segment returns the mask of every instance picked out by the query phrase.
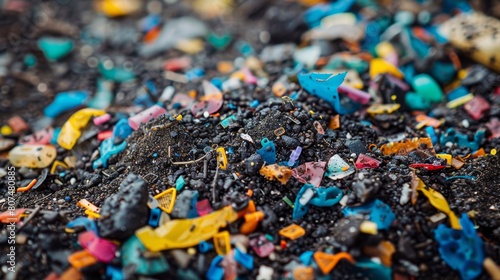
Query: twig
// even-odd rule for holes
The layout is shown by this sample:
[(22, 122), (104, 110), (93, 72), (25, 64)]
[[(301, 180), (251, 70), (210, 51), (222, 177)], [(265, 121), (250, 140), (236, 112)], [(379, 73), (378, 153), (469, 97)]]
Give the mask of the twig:
[(25, 225), (29, 223), (34, 216), (40, 211), (41, 207), (40, 206), (36, 206), (38, 207), (24, 220), (23, 224), (19, 227), (18, 232), (19, 232), (23, 229)]
[(171, 159), (171, 146), (168, 146), (168, 157), (171, 163), (172, 164), (177, 165), (190, 164), (198, 162), (202, 160), (206, 157), (218, 147), (217, 145), (214, 145), (205, 155), (198, 159), (184, 162), (173, 162)]

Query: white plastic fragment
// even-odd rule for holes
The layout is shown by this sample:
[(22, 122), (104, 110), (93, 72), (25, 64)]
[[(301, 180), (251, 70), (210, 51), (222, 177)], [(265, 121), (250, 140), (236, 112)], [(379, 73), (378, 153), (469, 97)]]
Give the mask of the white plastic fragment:
[(268, 267), (263, 265), (259, 267), (259, 273), (257, 277), (257, 280), (271, 280), (273, 275), (274, 271), (271, 267)]
[(304, 206), (311, 200), (315, 193), (314, 189), (308, 188), (303, 194), (301, 198), (299, 198), (299, 203)]
[(407, 203), (408, 203), (409, 199), (410, 199), (411, 189), (409, 184), (408, 183), (404, 183), (406, 184), (403, 184), (402, 192), (400, 200), (400, 204), (403, 205)]

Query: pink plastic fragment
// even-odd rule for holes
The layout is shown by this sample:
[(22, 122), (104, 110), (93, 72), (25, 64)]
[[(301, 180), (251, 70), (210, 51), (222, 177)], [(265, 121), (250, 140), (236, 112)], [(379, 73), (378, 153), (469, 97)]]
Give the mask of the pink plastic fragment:
[(486, 122), (486, 126), (491, 133), (490, 139), (495, 138), (499, 138), (500, 136), (500, 120), (497, 118), (492, 118), (487, 124)]
[(15, 133), (19, 133), (19, 132), (27, 130), (29, 128), (28, 124), (24, 121), (24, 119), (19, 116), (13, 116), (15, 117), (11, 117), (7, 122), (14, 132)]
[(174, 104), (179, 103), (182, 107), (186, 107), (192, 103), (195, 100), (186, 94), (179, 93), (175, 95), (174, 96), (171, 103), (172, 104)]
[(347, 95), (350, 99), (354, 101), (362, 104), (366, 104), (369, 103), (370, 99), (370, 94), (361, 90), (344, 85), (340, 85), (337, 89), (337, 91), (341, 94)]
[(319, 187), (321, 183), (323, 177), (324, 171), (326, 164), (326, 162), (308, 162), (303, 164), (292, 170), (292, 176), (302, 183), (308, 183), (314, 185), (315, 187)]
[(264, 258), (268, 256), (274, 251), (274, 247), (273, 243), (272, 243), (266, 239), (264, 235), (261, 235), (257, 238), (251, 239), (249, 243), (255, 253), (260, 257)]
[(105, 114), (101, 116), (99, 116), (94, 118), (93, 121), (94, 125), (98, 126), (99, 125), (103, 124), (107, 122), (111, 119), (111, 115), (109, 114)]
[(107, 263), (111, 262), (115, 257), (117, 246), (116, 244), (108, 240), (99, 238), (93, 231), (87, 231), (80, 234), (78, 240), (81, 246), (85, 249), (92, 255), (102, 262)]
[(202, 84), (203, 88), (203, 91), (205, 96), (214, 95), (218, 95), (223, 93), (215, 86), (215, 85), (208, 81), (204, 80), (203, 80)]
[(208, 112), (208, 114), (212, 114), (216, 112), (222, 107), (223, 101), (221, 100), (214, 99), (210, 99), (205, 101), (200, 101), (196, 103), (191, 107), (191, 111), (193, 115), (197, 117), (205, 113), (206, 112)]
[(377, 168), (380, 164), (381, 163), (380, 161), (373, 158), (364, 154), (359, 154), (358, 158), (355, 164), (358, 169), (369, 168)]
[(464, 105), (464, 108), (467, 112), (474, 120), (478, 120), (482, 118), (484, 114), (485, 111), (489, 110), (491, 106), (490, 105), (487, 100), (480, 96), (475, 96), (475, 97)]
[(187, 69), (191, 67), (191, 62), (192, 62), (190, 57), (184, 56), (186, 57), (175, 58), (167, 60), (164, 65), (164, 69), (167, 71), (181, 71)]
[(196, 209), (200, 217), (208, 214), (212, 212), (213, 210), (208, 199), (204, 199), (196, 203)]
[(257, 84), (258, 81), (257, 77), (254, 76), (248, 68), (243, 68), (242, 71), (244, 74), (244, 82), (247, 84)]
[(129, 123), (130, 127), (134, 130), (137, 130), (142, 123), (146, 123), (155, 118), (161, 115), (166, 113), (165, 109), (157, 105), (153, 105), (153, 106), (145, 110), (134, 116), (129, 118)]
[(33, 134), (22, 137), (19, 141), (19, 143), (24, 144), (29, 144), (33, 145), (37, 144), (42, 145), (49, 144), (50, 141), (53, 135), (53, 128), (49, 127), (45, 128), (45, 129), (38, 131)]
[(223, 261), (222, 259), (221, 265), (224, 269), (224, 280), (229, 280), (236, 279), (237, 275), (237, 266), (236, 262), (234, 258), (234, 250), (232, 250), (227, 254), (225, 255)]

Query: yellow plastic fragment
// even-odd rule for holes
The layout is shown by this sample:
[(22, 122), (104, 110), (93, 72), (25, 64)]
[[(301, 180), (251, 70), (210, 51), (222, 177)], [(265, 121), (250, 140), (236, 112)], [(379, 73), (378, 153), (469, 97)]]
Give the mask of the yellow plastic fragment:
[(100, 218), (100, 214), (94, 212), (90, 210), (85, 210), (85, 212), (84, 212), (88, 217), (89, 218), (94, 219), (98, 219)]
[(387, 73), (391, 74), (396, 77), (402, 79), (404, 78), (404, 74), (395, 66), (381, 58), (375, 58), (371, 60), (370, 64), (370, 68), (369, 72), (372, 79), (376, 77), (378, 75)]
[(94, 6), (96, 10), (101, 12), (110, 17), (114, 17), (123, 16), (133, 13), (140, 10), (142, 2), (138, 0), (94, 0)]
[(218, 255), (225, 255), (229, 253), (231, 249), (230, 239), (230, 235), (228, 231), (224, 231), (214, 235), (213, 240), (215, 249)]
[(7, 125), (3, 125), (0, 129), (0, 134), (5, 135), (9, 135), (13, 133), (13, 131), (11, 127)]
[(367, 221), (363, 221), (360, 225), (360, 232), (367, 234), (374, 235), (375, 235), (378, 233), (378, 229), (377, 224), (371, 221), (365, 220)]
[(67, 150), (71, 150), (81, 135), (81, 129), (85, 128), (91, 118), (103, 115), (106, 113), (104, 110), (99, 110), (87, 108), (80, 110), (73, 114), (63, 126), (57, 140), (58, 144), (62, 147)]
[(396, 104), (374, 104), (370, 106), (367, 110), (367, 114), (368, 113), (372, 115), (383, 114), (390, 114), (394, 112), (400, 108), (400, 104), (394, 103)]
[(77, 206), (84, 208), (92, 212), (98, 213), (100, 212), (100, 208), (96, 206), (87, 200), (85, 199), (81, 199), (81, 200), (77, 202)]
[(228, 162), (225, 150), (223, 147), (220, 147), (216, 149), (217, 161), (219, 164), (219, 168), (223, 169), (221, 170), (226, 170), (227, 168), (227, 164)]
[(451, 109), (456, 108), (465, 104), (471, 100), (475, 97), (472, 93), (471, 93), (468, 94), (463, 96), (448, 102), (446, 105), (447, 108)]
[(304, 235), (305, 234), (305, 230), (303, 228), (296, 224), (292, 224), (280, 230), (279, 233), (282, 236), (287, 238), (291, 240), (294, 240)]
[(153, 197), (158, 201), (159, 205), (159, 208), (167, 213), (171, 213), (174, 207), (176, 199), (176, 192), (177, 192), (176, 188), (169, 188), (163, 192)]
[(198, 53), (203, 50), (204, 46), (204, 41), (200, 39), (189, 39), (187, 40), (182, 40), (175, 45), (175, 48), (187, 54), (194, 54)]
[(445, 159), (447, 163), (447, 165), (451, 165), (452, 163), (452, 155), (448, 154), (436, 154), (436, 157), (441, 159)]
[(390, 43), (386, 41), (383, 41), (376, 45), (375, 50), (377, 55), (380, 57), (384, 58), (388, 56), (392, 55), (396, 53), (396, 51), (393, 45)]
[(290, 168), (276, 164), (271, 164), (273, 165), (268, 165), (264, 166), (260, 169), (259, 173), (263, 176), (268, 180), (273, 181), (273, 180), (277, 180), (283, 185), (287, 183), (292, 174), (292, 172)]
[(150, 251), (156, 252), (170, 249), (191, 247), (196, 245), (211, 238), (218, 233), (219, 229), (235, 221), (238, 217), (237, 213), (233, 210), (231, 206), (227, 206), (219, 210), (204, 216), (192, 219), (178, 219), (169, 221), (155, 229), (149, 226), (146, 226), (136, 231), (136, 235), (144, 246)]
[(55, 160), (50, 170), (50, 174), (54, 174), (56, 170), (57, 167), (60, 166), (66, 169), (69, 169), (69, 167), (64, 163), (60, 161), (56, 160)]

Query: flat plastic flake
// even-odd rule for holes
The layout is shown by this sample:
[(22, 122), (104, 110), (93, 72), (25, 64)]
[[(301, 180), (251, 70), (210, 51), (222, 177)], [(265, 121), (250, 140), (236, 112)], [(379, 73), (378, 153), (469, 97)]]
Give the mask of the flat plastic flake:
[(325, 171), (326, 162), (308, 162), (303, 164), (292, 170), (292, 176), (302, 183), (306, 183), (314, 185), (315, 187), (319, 187), (321, 183), (323, 175)]
[(54, 118), (65, 112), (83, 105), (87, 98), (89, 97), (90, 93), (87, 91), (79, 90), (81, 91), (75, 91), (61, 92), (57, 94), (53, 102), (47, 106), (44, 110), (44, 115), (51, 118)]
[(355, 262), (351, 255), (345, 252), (341, 252), (334, 255), (323, 252), (315, 252), (313, 256), (316, 263), (323, 273), (324, 274), (329, 274), (331, 271), (337, 264), (340, 260), (345, 259), (353, 263)]
[(217, 160), (220, 169), (225, 170), (227, 169), (227, 164), (228, 162), (225, 149), (222, 147), (218, 147), (216, 151), (217, 156)]
[(311, 94), (319, 97), (330, 103), (337, 113), (343, 115), (352, 113), (356, 111), (360, 108), (361, 104), (354, 102), (346, 97), (347, 100), (340, 101), (341, 97), (337, 91), (346, 76), (347, 72), (345, 72), (335, 75), (327, 73), (318, 73), (315, 72), (307, 74), (299, 74), (298, 79), (300, 84), (305, 90)]
[(489, 110), (491, 106), (490, 105), (487, 100), (480, 96), (475, 96), (475, 97), (464, 105), (464, 108), (469, 115), (475, 120), (479, 120), (483, 117), (485, 112)]
[(67, 150), (71, 150), (81, 135), (81, 130), (86, 127), (91, 118), (103, 115), (107, 112), (100, 110), (86, 108), (78, 111), (71, 116), (62, 127), (58, 137), (57, 143), (62, 147)]
[(477, 234), (473, 224), (469, 219), (467, 214), (463, 213), (460, 219), (460, 223), (462, 230), (451, 229), (441, 223), (435, 231), (435, 237), (439, 245), (439, 252), (444, 261), (454, 270), (458, 270), (462, 278), (466, 280), (471, 280), (476, 278), (482, 273), (483, 267), (483, 262), (485, 258), (484, 245), (482, 240)]
[(366, 112), (369, 114), (373, 115), (384, 114), (391, 114), (398, 110), (401, 106), (400, 104), (373, 104), (368, 108)]
[(294, 165), (300, 156), (300, 155), (302, 151), (302, 147), (300, 146), (298, 146), (291, 154), (288, 162), (288, 166), (294, 166)]
[(197, 212), (200, 217), (204, 216), (212, 212), (213, 210), (208, 199), (204, 199), (199, 201), (196, 203), (196, 208)]
[(337, 154), (330, 158), (325, 176), (329, 177), (330, 179), (337, 180), (344, 178), (354, 173), (355, 172), (354, 168), (350, 166)]
[(98, 237), (95, 232), (91, 231), (87, 231), (80, 234), (78, 239), (81, 246), (85, 249), (95, 257), (101, 262), (107, 263), (112, 261), (115, 257), (115, 253), (117, 249), (117, 245), (110, 241)]
[(74, 220), (67, 223), (66, 228), (73, 229), (79, 227), (84, 227), (87, 231), (91, 231), (95, 233), (96, 234), (98, 234), (98, 231), (96, 223), (94, 220), (84, 217), (79, 217)]
[(94, 161), (92, 165), (94, 169), (100, 168), (102, 167), (107, 168), (108, 164), (108, 161), (111, 157), (112, 156), (117, 154), (121, 152), (125, 149), (127, 145), (127, 144), (126, 140), (117, 145), (114, 144), (114, 139), (112, 138), (108, 138), (103, 141), (100, 146), (100, 158), (99, 158), (95, 161)]
[(370, 221), (375, 222), (377, 225), (378, 229), (388, 229), (394, 220), (395, 219), (395, 215), (392, 211), (388, 205), (377, 199), (376, 200), (367, 204), (359, 206), (353, 207), (346, 207), (342, 212), (345, 216), (356, 215), (368, 215)]
[(261, 141), (262, 148), (258, 150), (257, 151), (257, 152), (267, 164), (275, 164), (276, 162), (276, 148), (273, 141), (271, 141), (267, 138), (263, 138)]
[(485, 130), (479, 130), (476, 132), (472, 141), (469, 141), (468, 136), (464, 134), (458, 132), (453, 128), (449, 128), (445, 133), (441, 134), (440, 141), (440, 145), (446, 145), (447, 142), (456, 143), (460, 148), (465, 147), (469, 148), (473, 151), (477, 151), (479, 149), (482, 142), (484, 138)]
[(169, 266), (165, 258), (162, 254), (150, 254), (149, 258), (145, 256), (149, 252), (137, 236), (133, 235), (122, 244), (120, 251), (123, 266), (135, 266), (135, 270), (138, 274), (147, 275), (153, 275), (165, 272), (169, 270)]
[(288, 181), (289, 179), (292, 175), (292, 171), (290, 168), (276, 164), (271, 164), (273, 165), (268, 165), (264, 166), (260, 169), (259, 173), (266, 178), (266, 179), (271, 181), (276, 180), (280, 182), (281, 184), (285, 185)]
[(240, 264), (244, 267), (249, 270), (252, 270), (254, 266), (253, 257), (249, 254), (248, 254), (241, 252), (237, 247), (235, 250), (234, 259)]
[(254, 252), (261, 258), (265, 258), (271, 254), (274, 250), (274, 244), (269, 241), (265, 236), (261, 234), (257, 238), (251, 239), (249, 243)]
[(280, 230), (279, 233), (282, 236), (287, 238), (291, 240), (294, 240), (304, 235), (305, 234), (305, 230), (301, 227), (300, 226), (295, 224), (292, 224)]
[(220, 122), (220, 123), (223, 128), (227, 128), (230, 124), (234, 123), (237, 119), (236, 116), (232, 115), (230, 116), (229, 116)]
[(225, 269), (220, 266), (223, 260), (223, 256), (216, 256), (212, 261), (208, 270), (206, 274), (206, 278), (209, 280), (222, 280), (224, 276), (224, 270)]
[(373, 169), (378, 168), (381, 162), (378, 160), (364, 154), (359, 154), (355, 164), (358, 169), (368, 168), (372, 168)]
[(319, 207), (330, 207), (338, 203), (339, 203), (343, 196), (343, 192), (338, 188), (334, 186), (333, 187), (323, 188), (317, 188), (315, 194), (309, 202), (309, 204)]
[(414, 150), (421, 150), (431, 155), (435, 155), (435, 151), (433, 147), (432, 142), (430, 138), (414, 138), (412, 139), (407, 139), (403, 141), (399, 142), (391, 142), (387, 144), (381, 145), (380, 149), (384, 155), (390, 155), (394, 154), (399, 155), (407, 155)]

